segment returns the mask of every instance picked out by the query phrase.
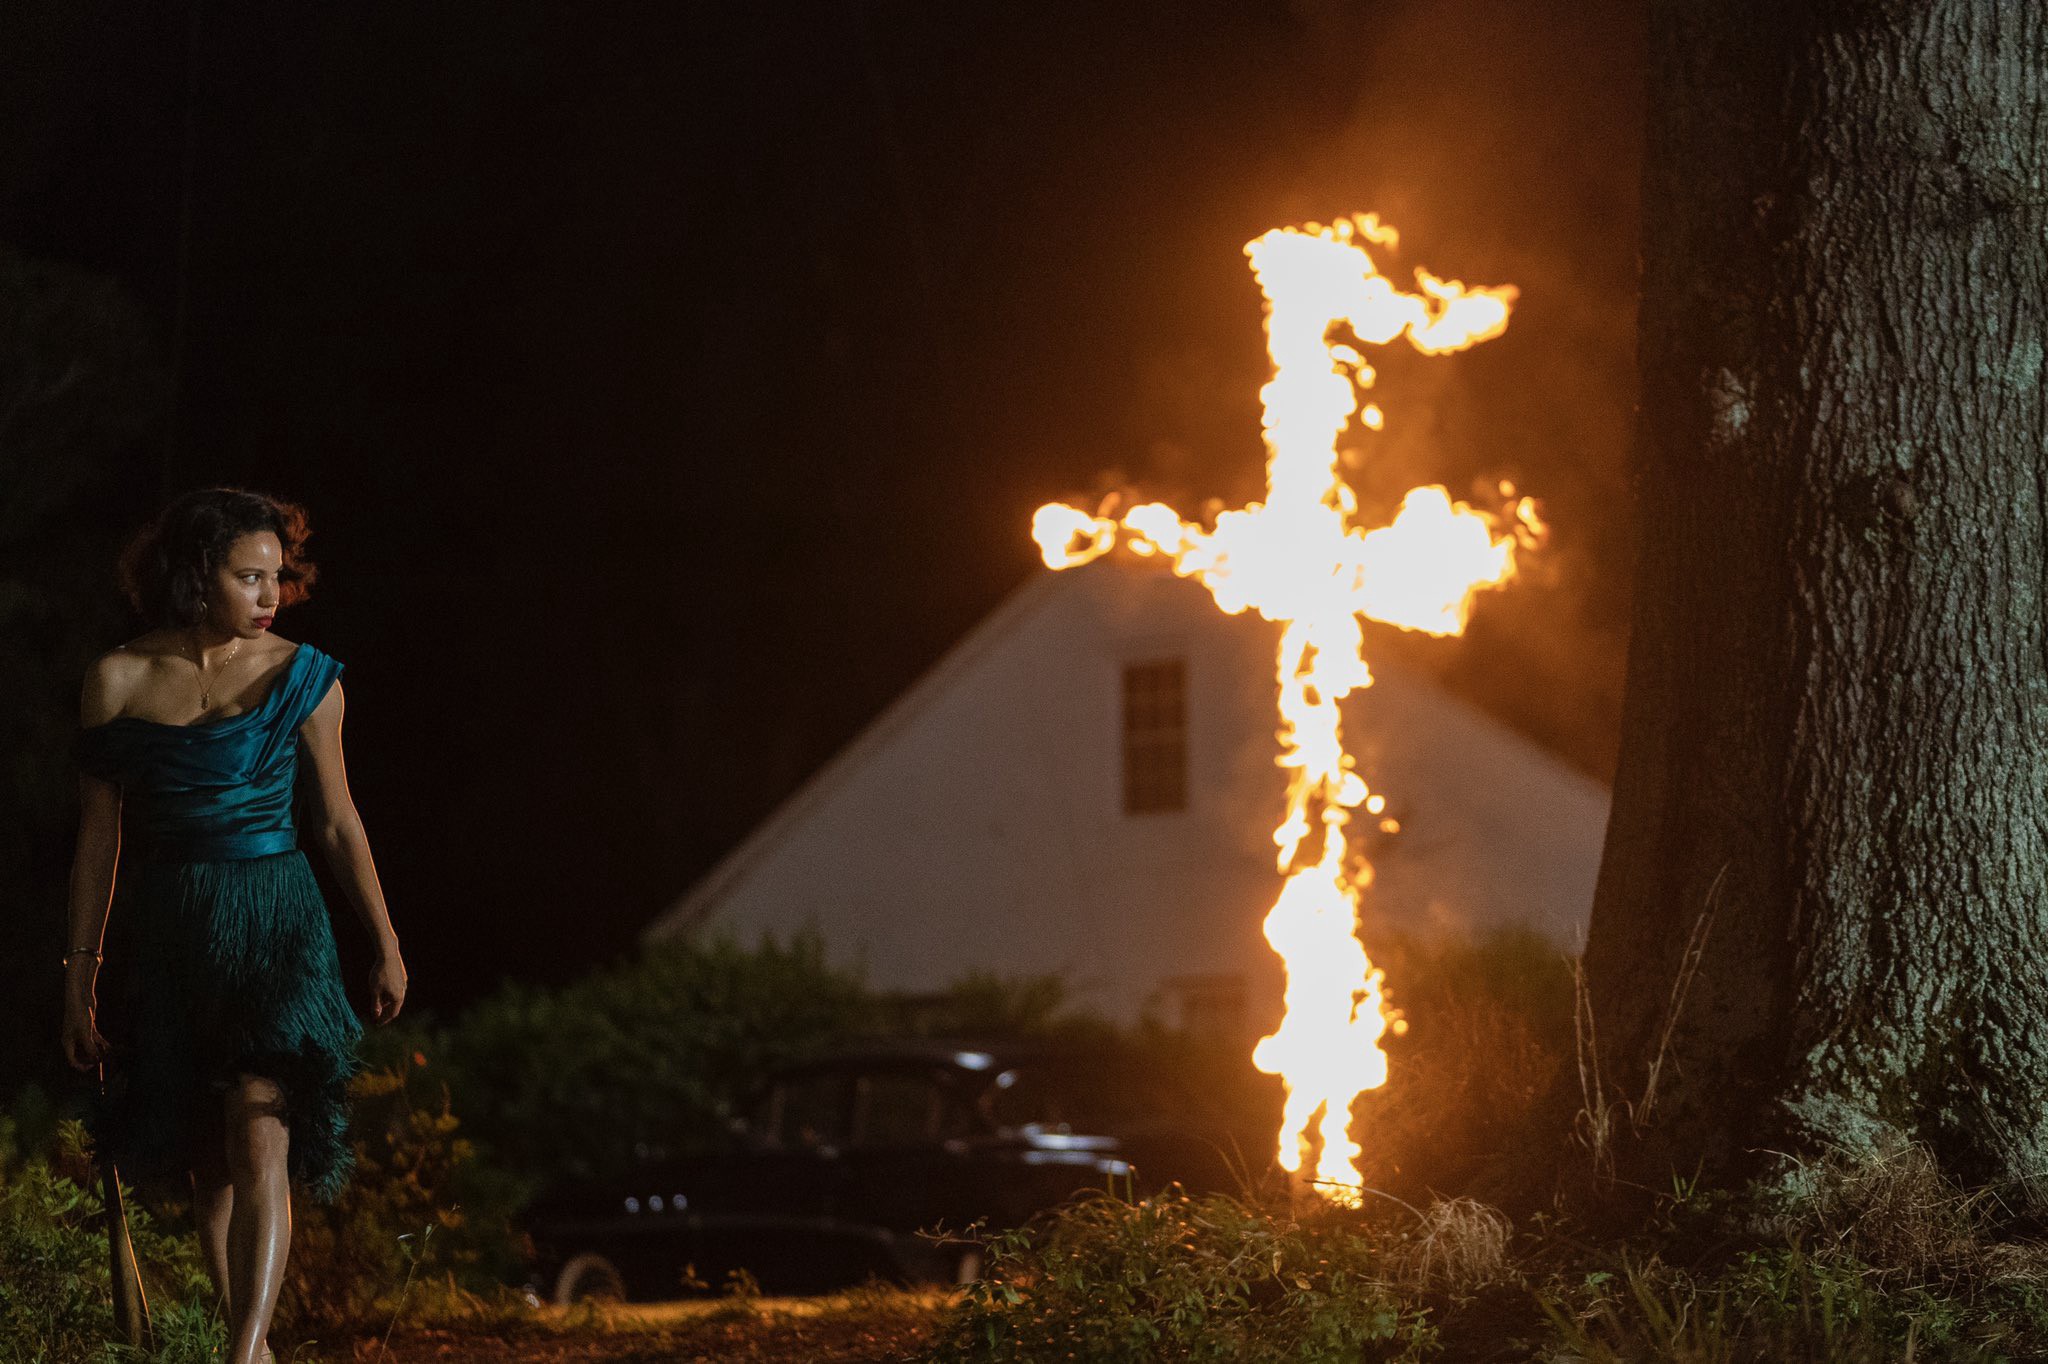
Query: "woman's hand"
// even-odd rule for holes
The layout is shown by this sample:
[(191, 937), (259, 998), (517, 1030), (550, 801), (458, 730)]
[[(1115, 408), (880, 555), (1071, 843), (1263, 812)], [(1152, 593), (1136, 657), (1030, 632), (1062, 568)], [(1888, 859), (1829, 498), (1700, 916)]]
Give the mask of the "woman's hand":
[(407, 973), (397, 949), (393, 947), (381, 953), (372, 971), (371, 982), (372, 1021), (380, 1025), (389, 1023), (397, 1016), (402, 1006), (407, 986)]
[(62, 1031), (62, 1049), (68, 1063), (80, 1071), (93, 1069), (105, 1059), (110, 1049), (107, 1041), (97, 1030), (93, 997), (88, 986), (84, 994), (67, 992)]

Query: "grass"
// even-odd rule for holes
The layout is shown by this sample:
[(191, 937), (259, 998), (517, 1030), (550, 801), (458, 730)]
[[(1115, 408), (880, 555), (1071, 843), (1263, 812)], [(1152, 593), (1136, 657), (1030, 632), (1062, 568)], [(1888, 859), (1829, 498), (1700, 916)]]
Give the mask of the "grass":
[(579, 1304), (573, 1308), (531, 1307), (517, 1300), (465, 1305), (456, 1300), (437, 1300), (412, 1313), (386, 1341), (367, 1334), (304, 1357), (298, 1364), (329, 1360), (473, 1362), (545, 1359), (554, 1364), (647, 1364), (715, 1359), (750, 1364), (864, 1364), (911, 1359), (926, 1351), (957, 1296), (949, 1291), (872, 1288), (802, 1299), (745, 1296), (655, 1304)]
[(1380, 932), (1372, 936), (1374, 957), (1387, 973), (1389, 1002), (1408, 1020), (1405, 1033), (1387, 1038), (1391, 1074), (1387, 1086), (1362, 1096), (1354, 1109), (1354, 1134), (1364, 1148), (1365, 1182), (1418, 1206), (1432, 1202), (1439, 1191), (1452, 1191), (1510, 1209), (1529, 1198), (1528, 1151), (1553, 1145), (1546, 1102), (1573, 1051), (1571, 966), (1549, 944), (1531, 935), (1509, 934), (1476, 943), (1428, 942)]
[(1580, 1286), (1546, 1296), (1541, 1302), (1553, 1330), (1551, 1359), (1586, 1364), (1655, 1360), (1687, 1364), (1777, 1364), (1781, 1361), (1841, 1361), (1845, 1364), (1896, 1364), (1902, 1362), (2039, 1360), (2048, 1346), (2048, 1318), (2039, 1283), (2008, 1281), (1964, 1287), (1888, 1282), (1883, 1270), (1847, 1256), (1811, 1254), (1796, 1245), (1746, 1251), (1714, 1273), (1673, 1265), (1655, 1257), (1590, 1274)]
[[(987, 1276), (969, 1288), (932, 1358), (949, 1364), (1020, 1364), (1024, 1361), (1077, 1360), (1106, 1364), (1164, 1359), (1272, 1364), (1329, 1360), (1417, 1360), (1430, 1357), (1436, 1341), (1426, 1313), (1404, 1303), (1380, 1246), (1349, 1217), (1312, 1205), (1300, 1219), (1224, 1195), (1192, 1196), (1176, 1187), (1136, 1201), (1103, 1194), (1069, 1205), (1036, 1225), (993, 1237)], [(1473, 1258), (1454, 1254), (1447, 1259), (1464, 1267)], [(1418, 1258), (1440, 1268), (1446, 1256)]]
[[(1831, 1152), (1795, 1167), (1789, 1200), (1712, 1190), (1679, 1175), (1636, 1226), (1579, 1226), (1549, 1206), (1533, 1170), (1555, 1169), (1560, 1116), (1547, 1096), (1578, 1079), (1588, 1102), (1578, 1117), (1579, 1157), (1599, 1171), (1619, 1134), (1651, 1120), (1659, 1100), (1656, 1066), (1639, 1094), (1610, 1094), (1573, 966), (1532, 941), (1428, 946), (1380, 937), (1375, 942), (1413, 1027), (1394, 1049), (1393, 1082), (1359, 1102), (1354, 1129), (1365, 1143), (1372, 1198), (1351, 1214), (1245, 1189), (1241, 1198), (1089, 1199), (998, 1241), (989, 1276), (953, 1313), (933, 1359), (941, 1364), (1005, 1364), (1009, 1360), (1422, 1359), (1578, 1364), (1762, 1364), (2048, 1360), (2048, 1252), (1992, 1195), (1951, 1184), (1927, 1150), (1909, 1146), (1871, 1156)], [(1677, 1016), (1712, 923), (1711, 900), (1694, 924), (1664, 1025)]]
[(1387, 1252), (1387, 1269), (1393, 1281), (1426, 1292), (1465, 1293), (1513, 1279), (1509, 1250), (1514, 1227), (1503, 1212), (1465, 1196), (1435, 1202), (1420, 1215), (1418, 1227), (1392, 1243)]
[(1985, 1197), (1948, 1184), (1925, 1153), (1911, 1148), (1866, 1161), (1833, 1154), (1804, 1168), (1808, 1197), (1767, 1225), (1735, 1216), (1732, 1201), (1678, 1180), (1650, 1224), (1631, 1237), (1588, 1241), (1570, 1223), (1538, 1214), (1517, 1225), (1499, 1210), (1467, 1198), (1441, 1199), (1418, 1211), (1377, 1200), (1359, 1213), (1179, 1192), (1133, 1201), (1099, 1195), (998, 1240), (989, 1275), (952, 1311), (930, 1359), (935, 1364), (1010, 1364), (1014, 1361), (1362, 1360), (1527, 1361), (1531, 1364), (1904, 1364), (1987, 1364), (2048, 1358), (2048, 1246), (2010, 1236)]
[[(768, 1299), (752, 1293), (661, 1306), (536, 1307), (511, 1288), (484, 1287), (507, 1241), (502, 1197), (425, 1061), (390, 1066), (363, 1094), (364, 1175), (350, 1199), (303, 1222), (293, 1261), (311, 1283), (272, 1335), (282, 1364), (408, 1360), (638, 1364), (716, 1358), (766, 1364), (922, 1360), (928, 1363), (1420, 1360), (1546, 1364), (1844, 1364), (2048, 1359), (2048, 1252), (1992, 1194), (1956, 1187), (1921, 1148), (1819, 1156), (1772, 1186), (1785, 1195), (1768, 1204), (1676, 1177), (1638, 1224), (1586, 1226), (1559, 1215), (1532, 1172), (1565, 1148), (1548, 1096), (1584, 1077), (1578, 1160), (1592, 1164), (1658, 1104), (1656, 1081), (1625, 1095), (1603, 1080), (1570, 965), (1532, 939), (1429, 946), (1380, 935), (1374, 941), (1411, 1030), (1393, 1042), (1393, 1082), (1359, 1102), (1354, 1129), (1368, 1151), (1371, 1196), (1355, 1211), (1250, 1179), (1236, 1195), (1102, 1191), (993, 1238), (985, 1278), (960, 1294), (870, 1288), (817, 1300)], [(0, 1130), (0, 1359), (64, 1364), (200, 1364), (220, 1344), (188, 1226), (144, 1198), (129, 1206), (156, 1313), (158, 1352), (151, 1357), (109, 1345), (105, 1247), (75, 1128), (20, 1110)], [(1153, 1061), (1264, 1131), (1273, 1092), (1243, 1060), (1153, 1037)], [(1037, 1016), (1044, 999), (1003, 996), (983, 1012)], [(1703, 912), (1687, 960), (1712, 926)], [(1683, 972), (1668, 1008), (1683, 1007)]]

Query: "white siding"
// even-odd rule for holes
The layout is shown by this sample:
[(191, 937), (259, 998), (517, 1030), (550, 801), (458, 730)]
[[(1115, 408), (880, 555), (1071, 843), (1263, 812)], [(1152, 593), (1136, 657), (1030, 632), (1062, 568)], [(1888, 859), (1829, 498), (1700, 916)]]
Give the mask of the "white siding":
[[(1270, 832), (1281, 812), (1285, 778), (1275, 765), (1273, 655), (1279, 628), (1252, 615), (1224, 616), (1201, 587), (1151, 565), (1105, 561), (1028, 583), (648, 932), (651, 937), (702, 928), (751, 938), (815, 925), (837, 955), (864, 963), (870, 980), (886, 989), (935, 990), (970, 970), (1062, 974), (1087, 1002), (1126, 1019), (1143, 1010), (1165, 978), (1239, 972), (1249, 980), (1256, 1023), (1277, 1010), (1279, 969), (1259, 930), (1278, 883)], [(1525, 922), (1562, 944), (1575, 942), (1590, 903), (1608, 805), (1605, 789), (1424, 679), (1379, 667), (1376, 684), (1347, 704), (1347, 723), (1366, 778), (1404, 819), (1368, 896), (1368, 917), (1443, 931)], [(1188, 661), (1189, 807), (1184, 813), (1125, 815), (1121, 798), (1120, 685), (1125, 664), (1176, 655)]]

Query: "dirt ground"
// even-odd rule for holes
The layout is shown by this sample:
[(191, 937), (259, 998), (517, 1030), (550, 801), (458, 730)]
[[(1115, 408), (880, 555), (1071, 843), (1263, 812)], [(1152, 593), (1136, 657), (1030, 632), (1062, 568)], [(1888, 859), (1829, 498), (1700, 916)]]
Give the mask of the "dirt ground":
[(940, 1292), (873, 1291), (814, 1299), (758, 1299), (619, 1306), (589, 1310), (575, 1318), (551, 1309), (537, 1310), (531, 1321), (496, 1327), (396, 1325), (386, 1341), (383, 1332), (292, 1350), (273, 1337), (280, 1364), (583, 1364), (825, 1364), (874, 1364), (911, 1359), (931, 1340), (951, 1295)]

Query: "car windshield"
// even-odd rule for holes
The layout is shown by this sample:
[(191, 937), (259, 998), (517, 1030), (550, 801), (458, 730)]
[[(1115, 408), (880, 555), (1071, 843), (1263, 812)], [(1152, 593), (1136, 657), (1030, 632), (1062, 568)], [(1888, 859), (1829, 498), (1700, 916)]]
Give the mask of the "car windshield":
[(748, 1129), (767, 1145), (793, 1150), (840, 1146), (846, 1139), (849, 1091), (846, 1077), (835, 1070), (817, 1070), (792, 1073), (768, 1087), (748, 1119)]
[(991, 1122), (1000, 1129), (1032, 1129), (1063, 1133), (1111, 1133), (1188, 1118), (1189, 1102), (1169, 1086), (1127, 1066), (1102, 1063), (1090, 1058), (1046, 1059), (1009, 1068), (996, 1076), (983, 1102)]

